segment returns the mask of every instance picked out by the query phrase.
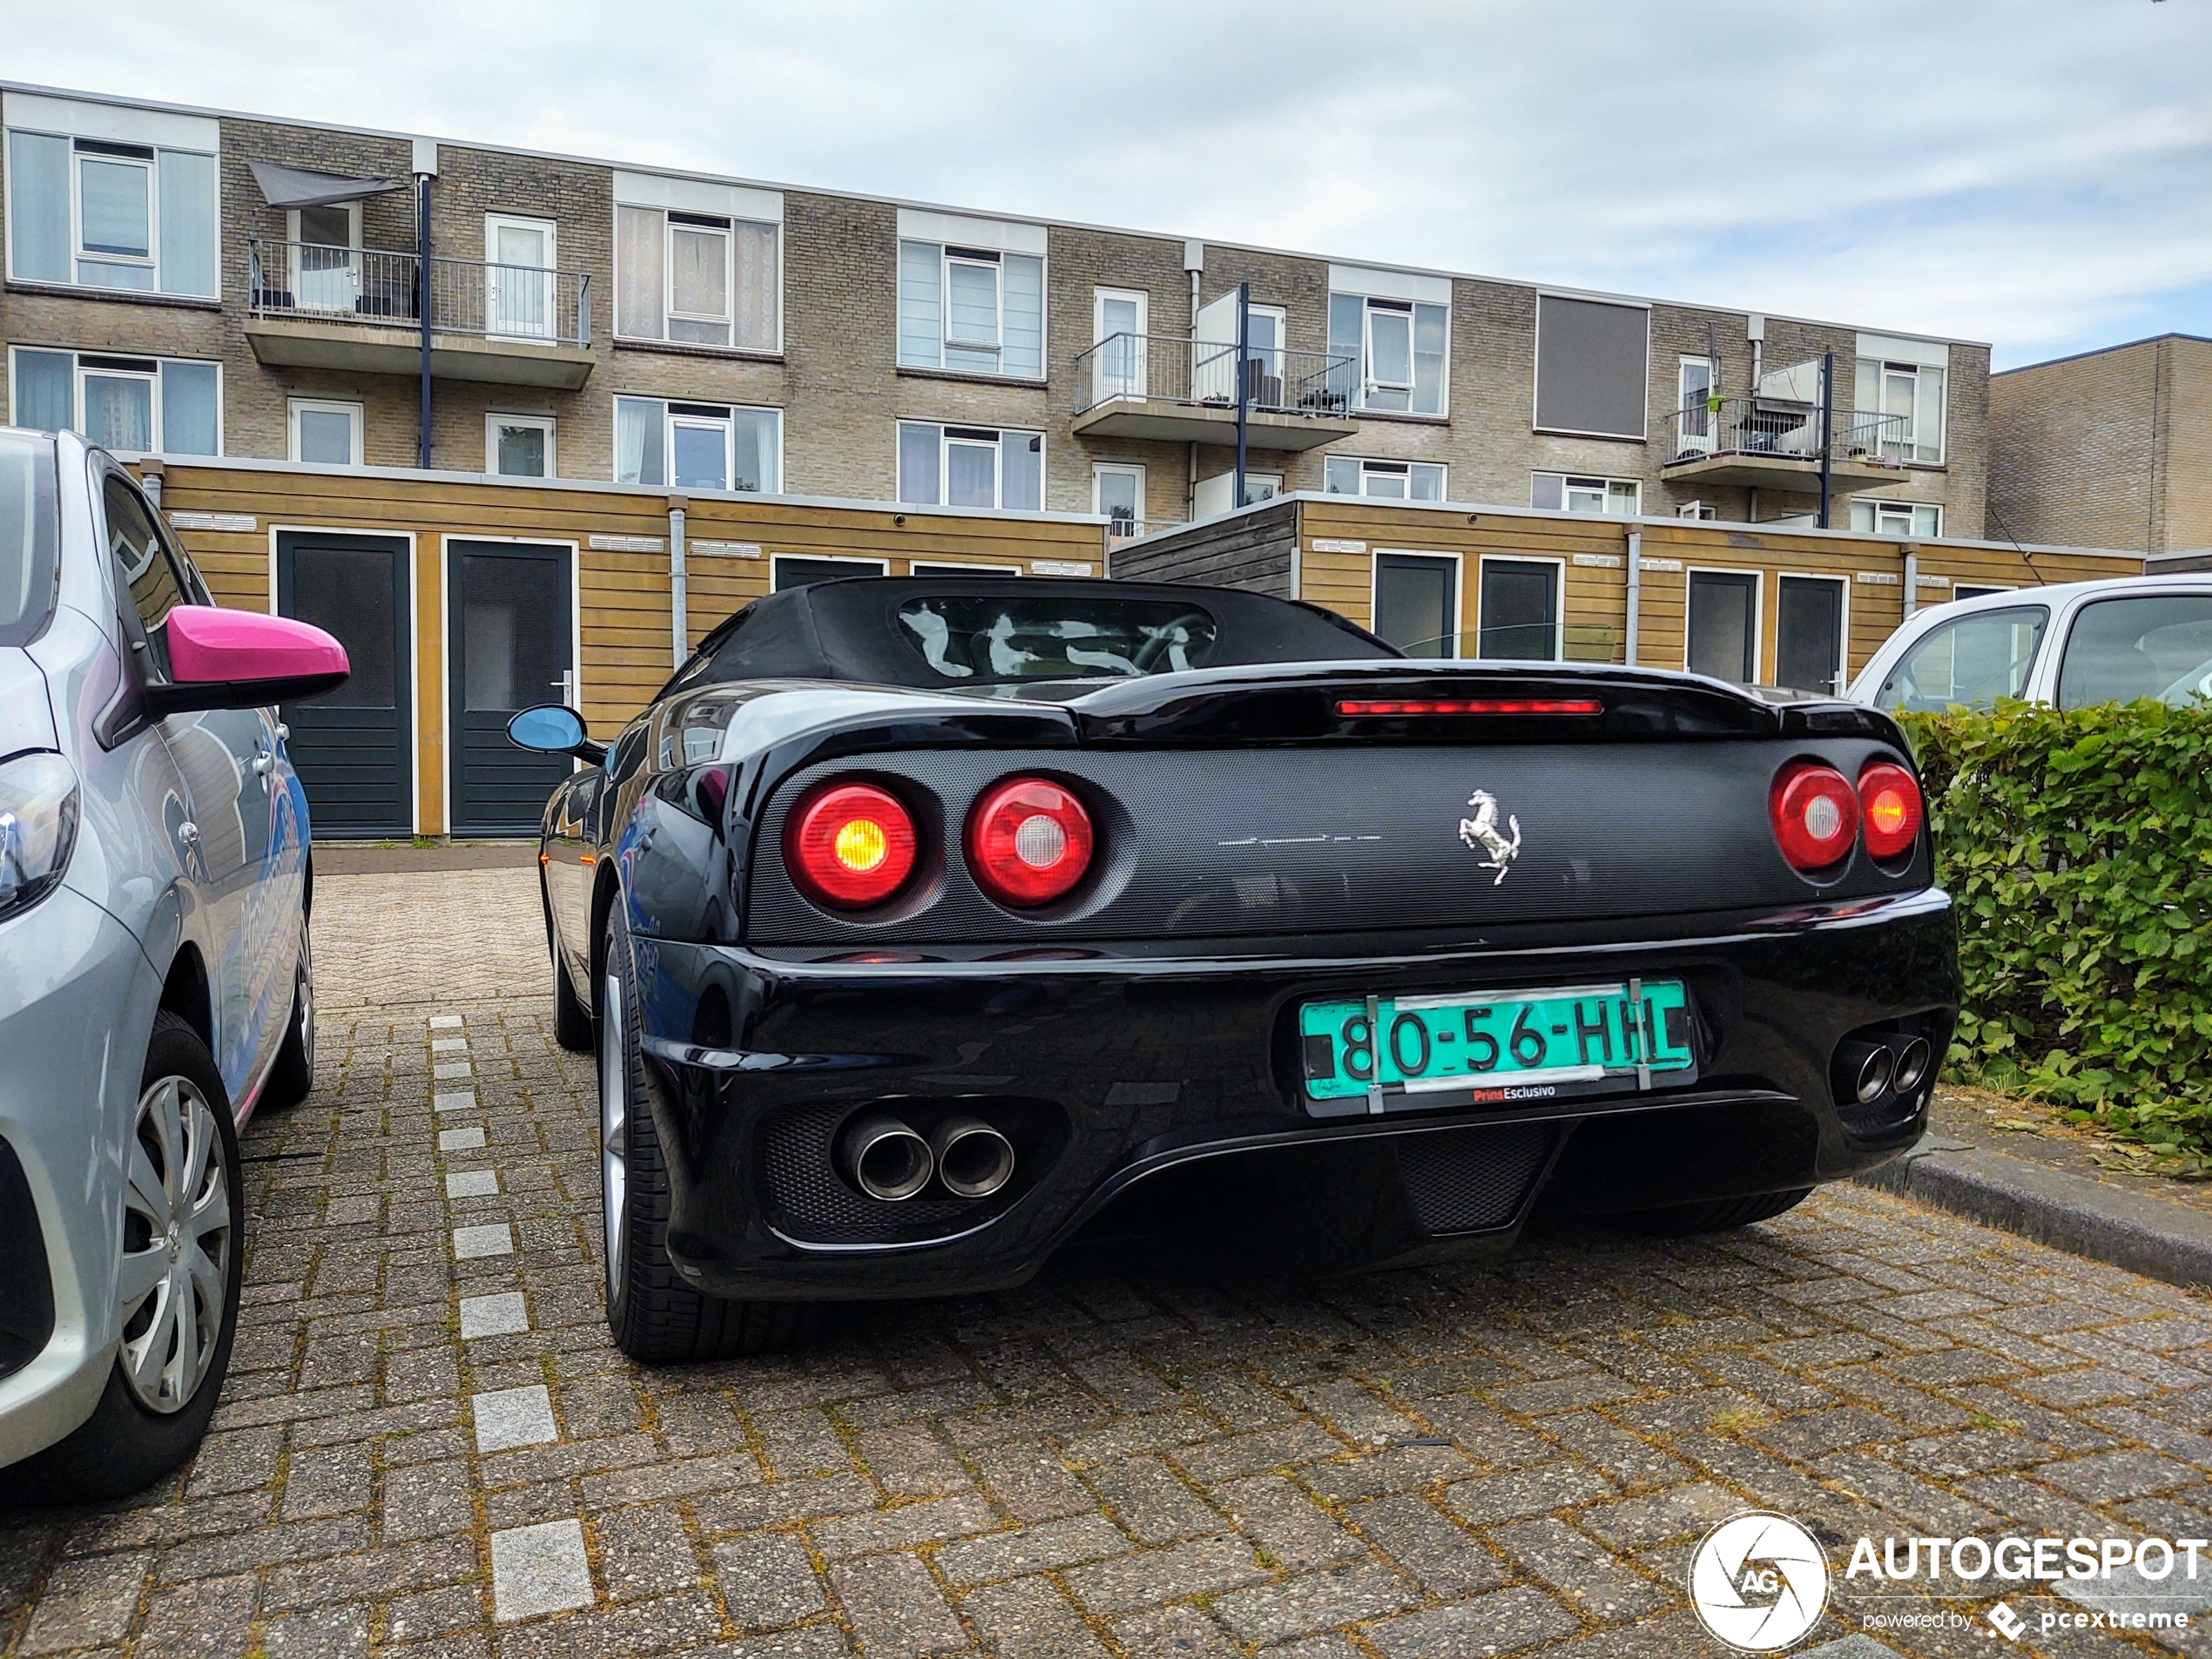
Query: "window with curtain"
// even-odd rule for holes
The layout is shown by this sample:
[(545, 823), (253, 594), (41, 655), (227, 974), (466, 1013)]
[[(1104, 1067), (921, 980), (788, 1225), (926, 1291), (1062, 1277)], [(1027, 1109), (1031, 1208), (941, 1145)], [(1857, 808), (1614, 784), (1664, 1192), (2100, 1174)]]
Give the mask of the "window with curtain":
[(211, 298), (217, 296), (217, 179), (214, 156), (165, 147), (10, 130), (6, 135), (9, 273), (14, 280)]
[(779, 226), (767, 223), (619, 203), (616, 210), (616, 332), (622, 338), (772, 352), (779, 349)]
[(1445, 467), (1435, 463), (1372, 461), (1345, 456), (1329, 456), (1324, 462), (1324, 493), (1382, 498), (1440, 502), (1445, 498)]
[(1449, 307), (1332, 293), (1329, 299), (1329, 353), (1352, 361), (1348, 368), (1337, 371), (1332, 389), (1356, 408), (1442, 415), (1447, 408)]
[(1884, 422), (1880, 438), (1883, 452), (1892, 459), (1939, 464), (1944, 461), (1946, 371), (1935, 366), (1861, 358), (1856, 360), (1855, 413), (1898, 417)]
[(1633, 516), (1640, 512), (1640, 482), (1636, 480), (1545, 473), (1532, 474), (1531, 504), (1535, 509)]
[(121, 451), (213, 455), (221, 453), (220, 370), (216, 363), (16, 347), (11, 353), (12, 384), (10, 420), (14, 424), (47, 431), (75, 430), (94, 443)]
[(1015, 510), (1041, 510), (1043, 472), (1042, 433), (900, 421), (898, 430), (898, 498), (901, 502)]
[(1032, 379), (1044, 375), (1043, 261), (1039, 256), (901, 240), (899, 253), (898, 361), (901, 365)]
[(774, 408), (713, 405), (619, 396), (615, 399), (616, 482), (687, 489), (773, 493), (780, 492), (781, 411)]

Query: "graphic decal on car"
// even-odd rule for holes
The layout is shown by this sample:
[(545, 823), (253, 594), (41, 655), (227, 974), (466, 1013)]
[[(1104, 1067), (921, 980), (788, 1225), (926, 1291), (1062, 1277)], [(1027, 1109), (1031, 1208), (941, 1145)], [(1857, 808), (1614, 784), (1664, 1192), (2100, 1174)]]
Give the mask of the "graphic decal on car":
[(1507, 815), (1507, 820), (1511, 832), (1510, 840), (1496, 828), (1501, 811), (1497, 799), (1487, 791), (1477, 788), (1466, 804), (1474, 809), (1474, 816), (1460, 819), (1458, 835), (1471, 850), (1487, 851), (1489, 855), (1480, 867), (1495, 872), (1493, 886), (1501, 885), (1521, 847), (1521, 830), (1516, 815)]

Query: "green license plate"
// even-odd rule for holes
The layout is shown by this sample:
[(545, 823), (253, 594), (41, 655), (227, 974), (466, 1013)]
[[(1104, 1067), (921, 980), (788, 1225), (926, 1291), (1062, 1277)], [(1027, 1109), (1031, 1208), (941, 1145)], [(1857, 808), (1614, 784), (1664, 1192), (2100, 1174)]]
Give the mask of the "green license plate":
[(1305, 1089), (1318, 1112), (1512, 1103), (1689, 1081), (1696, 1073), (1688, 995), (1681, 981), (1636, 980), (1487, 995), (1387, 996), (1305, 1003), (1299, 1010), (1299, 1027)]

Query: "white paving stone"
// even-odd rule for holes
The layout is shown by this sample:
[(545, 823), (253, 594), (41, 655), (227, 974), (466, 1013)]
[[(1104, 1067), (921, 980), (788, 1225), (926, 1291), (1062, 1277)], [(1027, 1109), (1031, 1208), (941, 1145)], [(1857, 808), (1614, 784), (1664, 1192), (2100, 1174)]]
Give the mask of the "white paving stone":
[(450, 1173), (446, 1177), (446, 1189), (448, 1198), (473, 1197), (496, 1195), (500, 1190), (496, 1171), (486, 1170)]
[(449, 1037), (432, 1040), (430, 1046), (434, 1053), (467, 1052), (469, 1044), (464, 1037)]
[(434, 1112), (442, 1113), (447, 1111), (473, 1108), (477, 1103), (473, 1090), (435, 1093), (433, 1099)]
[(460, 1303), (461, 1334), (464, 1339), (523, 1332), (529, 1329), (524, 1295), (517, 1291), (462, 1298)]
[(448, 1014), (434, 1015), (428, 1021), (429, 1027), (434, 1029), (460, 1028), (462, 1024), (462, 1016), (457, 1015)]
[(458, 1227), (453, 1230), (454, 1250), (457, 1259), (466, 1259), (513, 1254), (513, 1242), (510, 1226), (506, 1223)]
[(473, 1394), (471, 1402), (476, 1446), (481, 1453), (550, 1442), (559, 1438), (545, 1385), (536, 1385)]
[(471, 1077), (473, 1069), (468, 1062), (456, 1062), (434, 1065), (433, 1075), (435, 1079), (441, 1081)]
[(438, 1136), (438, 1148), (441, 1152), (483, 1149), (486, 1144), (485, 1131), (481, 1126), (442, 1130)]
[(572, 1519), (492, 1532), (490, 1535), (495, 1619), (502, 1622), (591, 1605), (595, 1597), (580, 1521)]

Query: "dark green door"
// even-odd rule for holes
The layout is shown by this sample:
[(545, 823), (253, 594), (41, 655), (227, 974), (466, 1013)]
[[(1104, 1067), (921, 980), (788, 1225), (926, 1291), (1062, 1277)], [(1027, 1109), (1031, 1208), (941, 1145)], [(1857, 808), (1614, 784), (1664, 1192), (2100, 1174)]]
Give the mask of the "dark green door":
[(406, 538), (353, 534), (279, 531), (276, 542), (279, 612), (314, 624), (334, 635), (347, 649), (351, 675), (343, 685), (310, 701), (283, 705), (280, 717), (289, 728), (288, 752), (308, 799), (312, 831), (317, 839), (406, 837), (414, 830), (412, 665), (409, 633), (409, 547)]
[(516, 747), (505, 736), (507, 722), (522, 707), (574, 699), (572, 551), (562, 546), (455, 540), (448, 544), (450, 826), (454, 835), (520, 836), (536, 833), (546, 798), (573, 767), (567, 757), (543, 755)]

